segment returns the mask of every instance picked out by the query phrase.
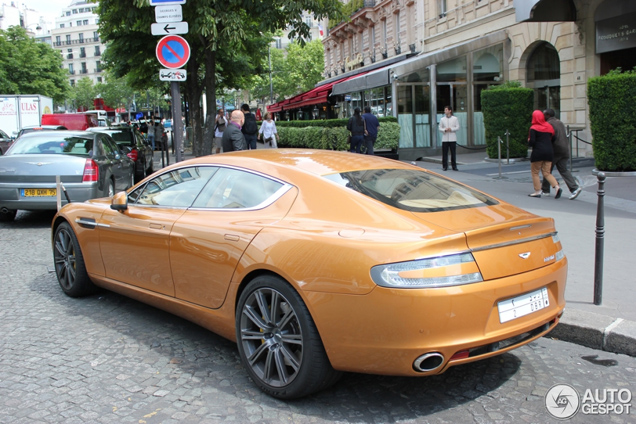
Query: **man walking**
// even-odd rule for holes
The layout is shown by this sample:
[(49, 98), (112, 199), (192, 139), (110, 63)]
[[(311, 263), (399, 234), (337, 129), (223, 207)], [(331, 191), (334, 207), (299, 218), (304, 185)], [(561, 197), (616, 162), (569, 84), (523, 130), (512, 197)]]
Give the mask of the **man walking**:
[(370, 155), (374, 155), (374, 144), (377, 140), (377, 136), (380, 125), (378, 120), (376, 116), (371, 113), (371, 109), (369, 106), (365, 106), (364, 110), (365, 112), (362, 116), (366, 124), (366, 128), (367, 132), (364, 136), (364, 141), (366, 148), (366, 154)]
[[(554, 158), (552, 162), (551, 174), (556, 164), (557, 169), (571, 192), (570, 200), (576, 199), (582, 190), (568, 169), (568, 163), (570, 156), (569, 145), (569, 141), (567, 137), (565, 125), (560, 120), (555, 117), (555, 111), (552, 109), (546, 109), (544, 112), (545, 120), (554, 128), (555, 136), (553, 146)], [(549, 195), (550, 191), (550, 183), (543, 178), (542, 187), (543, 195)]]
[(241, 106), (244, 116), (244, 123), (241, 130), (245, 138), (246, 143), (248, 149), (256, 149), (257, 141), (258, 128), (255, 115), (252, 113), (250, 111), (249, 105), (245, 104)]
[(457, 138), (456, 133), (460, 128), (458, 119), (452, 114), (452, 110), (450, 106), (445, 106), (444, 110), (445, 116), (440, 120), (439, 129), (442, 133), (442, 162), (444, 171), (448, 171), (448, 154), (449, 148), (451, 153), (451, 163), (453, 171), (458, 171), (456, 160), (456, 146)]
[(244, 116), (242, 111), (238, 110), (234, 110), (231, 114), (229, 123), (223, 133), (222, 142), (223, 152), (229, 152), (234, 151), (247, 150), (246, 140), (241, 130), (244, 122)]

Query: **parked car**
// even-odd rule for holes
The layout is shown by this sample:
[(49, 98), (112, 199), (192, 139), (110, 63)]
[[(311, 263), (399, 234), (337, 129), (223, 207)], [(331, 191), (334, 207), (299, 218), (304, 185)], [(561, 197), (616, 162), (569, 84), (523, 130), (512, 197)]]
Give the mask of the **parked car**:
[(52, 233), (55, 269), (62, 291), (73, 297), (90, 294), (97, 285), (179, 315), (237, 342), (240, 359), (257, 386), (274, 397), (289, 399), (311, 394), (336, 382), (342, 371), (403, 376), (426, 376), (442, 373), (450, 367), (502, 354), (545, 335), (556, 326), (564, 310), (567, 261), (552, 219), (540, 217), (435, 173), (410, 164), (384, 158), (340, 152), (303, 149), (261, 149), (201, 157), (167, 166), (130, 190), (105, 199), (67, 205), (53, 218)]
[(98, 127), (89, 128), (88, 131), (95, 131), (107, 134), (114, 140), (122, 151), (135, 162), (135, 183), (139, 182), (148, 175), (154, 173), (153, 164), (153, 152), (152, 147), (142, 134), (136, 128), (126, 125), (120, 125), (122, 126)]
[(27, 133), (36, 131), (40, 131), (63, 130), (67, 130), (68, 128), (62, 125), (41, 125), (37, 126), (31, 126), (23, 127), (18, 133), (16, 139)]
[(12, 143), (13, 139), (3, 131), (1, 129), (0, 131), (0, 155), (3, 155), (8, 149)]
[[(0, 221), (12, 221), (15, 217), (17, 210), (57, 210), (57, 197), (56, 176), (60, 176), (61, 180), (71, 201), (79, 202), (98, 197), (111, 196), (117, 191), (132, 187), (134, 162), (120, 151), (116, 143), (107, 134), (79, 131), (39, 131), (25, 134), (9, 148), (6, 154), (0, 157)], [(62, 195), (62, 205), (67, 203), (66, 197)]]

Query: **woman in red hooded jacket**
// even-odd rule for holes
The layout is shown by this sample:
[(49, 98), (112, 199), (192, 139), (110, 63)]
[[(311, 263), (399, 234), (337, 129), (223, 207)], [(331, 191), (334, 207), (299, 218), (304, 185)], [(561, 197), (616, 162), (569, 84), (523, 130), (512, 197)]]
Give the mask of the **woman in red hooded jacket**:
[(554, 130), (552, 126), (546, 122), (543, 112), (539, 110), (535, 110), (532, 115), (532, 124), (530, 128), (528, 142), (530, 147), (532, 147), (531, 160), (531, 171), (534, 189), (534, 193), (529, 194), (530, 197), (536, 197), (540, 198), (542, 194), (539, 172), (543, 174), (544, 179), (546, 179), (555, 190), (555, 199), (559, 199), (563, 191), (559, 186), (557, 181), (551, 174), (551, 166), (553, 159), (553, 152), (552, 141), (554, 138)]

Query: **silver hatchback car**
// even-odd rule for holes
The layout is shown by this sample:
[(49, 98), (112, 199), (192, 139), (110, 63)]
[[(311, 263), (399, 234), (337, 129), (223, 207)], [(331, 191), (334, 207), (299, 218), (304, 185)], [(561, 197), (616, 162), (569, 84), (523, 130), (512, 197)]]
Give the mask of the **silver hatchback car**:
[[(134, 163), (107, 134), (83, 131), (40, 131), (22, 135), (10, 148), (5, 155), (0, 156), (0, 221), (12, 221), (15, 217), (17, 210), (57, 210), (57, 198), (56, 175), (60, 177), (69, 198), (73, 202), (81, 202), (94, 198), (112, 196), (117, 191), (128, 189), (134, 184)], [(68, 203), (66, 196), (62, 196), (62, 204)]]

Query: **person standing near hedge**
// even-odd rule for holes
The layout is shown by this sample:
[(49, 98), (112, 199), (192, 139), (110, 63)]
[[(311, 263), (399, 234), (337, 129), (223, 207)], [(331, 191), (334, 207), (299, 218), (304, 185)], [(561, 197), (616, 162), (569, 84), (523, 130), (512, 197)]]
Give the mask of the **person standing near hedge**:
[(553, 151), (552, 142), (554, 138), (554, 130), (552, 126), (545, 121), (544, 113), (539, 110), (535, 110), (532, 115), (532, 124), (530, 128), (528, 142), (530, 147), (532, 147), (531, 159), (531, 170), (534, 192), (527, 196), (539, 198), (542, 196), (541, 181), (539, 177), (539, 171), (543, 174), (544, 179), (548, 181), (550, 185), (555, 191), (555, 199), (559, 199), (563, 191), (559, 186), (557, 181), (551, 174), (551, 168), (554, 155)]
[(366, 148), (366, 154), (370, 155), (374, 155), (374, 143), (376, 142), (379, 128), (380, 126), (379, 122), (376, 116), (371, 113), (371, 108), (367, 105), (364, 110), (365, 112), (362, 116), (365, 122), (366, 133), (364, 137), (364, 141)]
[(439, 129), (443, 134), (442, 137), (442, 162), (444, 171), (448, 171), (448, 154), (449, 148), (451, 155), (451, 163), (453, 171), (458, 171), (456, 160), (456, 150), (457, 138), (456, 133), (460, 128), (458, 119), (452, 114), (452, 110), (450, 106), (445, 106), (444, 110), (445, 116), (440, 120)]
[(244, 123), (241, 130), (244, 135), (245, 140), (248, 148), (253, 150), (257, 148), (257, 142), (258, 128), (255, 115), (251, 112), (248, 104), (243, 104), (241, 107), (244, 117)]
[(277, 131), (275, 122), (273, 121), (269, 112), (266, 112), (257, 137), (265, 143), (270, 143), (272, 148), (277, 148), (277, 142), (279, 138)]
[(367, 133), (365, 121), (362, 117), (360, 108), (355, 107), (354, 111), (354, 115), (348, 120), (347, 128), (350, 132), (350, 152), (361, 153), (361, 145), (364, 141), (364, 137)]

